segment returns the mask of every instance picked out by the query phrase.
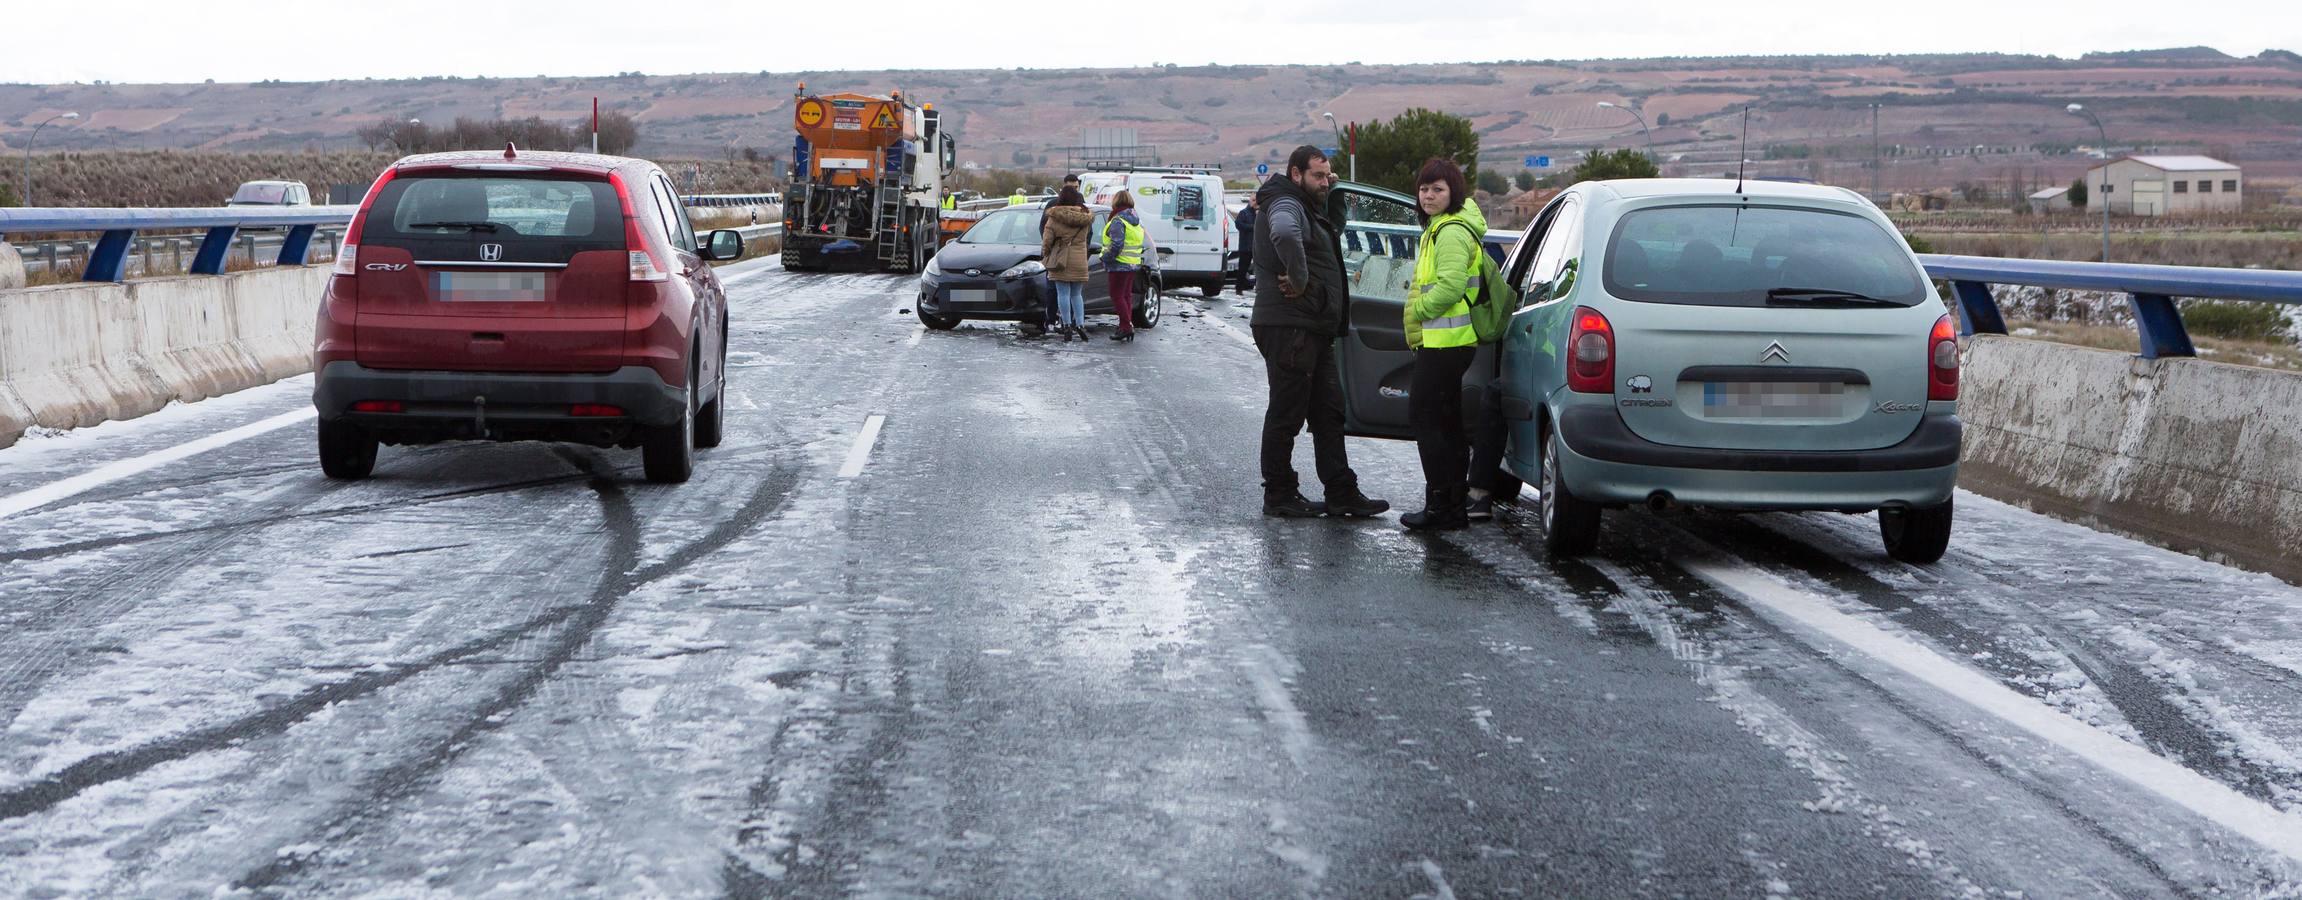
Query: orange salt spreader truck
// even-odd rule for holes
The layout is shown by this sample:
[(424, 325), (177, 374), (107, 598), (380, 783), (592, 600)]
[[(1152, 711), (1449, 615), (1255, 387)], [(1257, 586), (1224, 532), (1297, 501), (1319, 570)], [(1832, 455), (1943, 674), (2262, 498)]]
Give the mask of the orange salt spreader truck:
[(811, 95), (802, 81), (795, 92), (794, 121), (797, 132), (788, 187), (784, 195), (783, 267), (799, 271), (920, 272), (940, 245), (940, 207), (956, 162), (956, 147), (932, 104), (914, 105), (899, 91), (885, 97), (856, 94)]

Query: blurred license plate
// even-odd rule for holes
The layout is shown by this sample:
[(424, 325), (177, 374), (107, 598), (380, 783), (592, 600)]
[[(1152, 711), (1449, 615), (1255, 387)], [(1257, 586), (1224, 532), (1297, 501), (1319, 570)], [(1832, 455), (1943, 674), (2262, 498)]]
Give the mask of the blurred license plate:
[(443, 302), (541, 302), (547, 300), (547, 275), (538, 273), (472, 272), (439, 272), (434, 274), (436, 296)]
[(966, 303), (992, 303), (997, 301), (998, 297), (996, 290), (984, 289), (952, 289), (949, 293), (950, 299), (955, 302)]
[(1703, 410), (1705, 418), (1835, 418), (1843, 415), (1847, 384), (1834, 382), (1705, 382)]

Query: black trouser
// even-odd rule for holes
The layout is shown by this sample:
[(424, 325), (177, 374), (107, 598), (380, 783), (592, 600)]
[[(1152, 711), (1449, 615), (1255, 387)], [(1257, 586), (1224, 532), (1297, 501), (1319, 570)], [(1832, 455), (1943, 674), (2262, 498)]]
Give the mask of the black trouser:
[(1461, 384), (1477, 352), (1476, 346), (1417, 349), (1410, 383), (1409, 404), (1410, 427), (1416, 441), (1427, 490), (1456, 489), (1467, 485), (1469, 445), (1463, 426)]
[(1312, 435), (1317, 473), (1329, 497), (1357, 489), (1357, 477), (1348, 465), (1344, 439), (1344, 412), (1333, 339), (1301, 327), (1257, 326), (1252, 329), (1255, 342), (1265, 362), (1269, 395), (1261, 442), (1260, 463), (1263, 487), (1267, 493), (1295, 491), (1300, 483), (1291, 463), (1295, 437), (1308, 424)]
[(1252, 289), (1254, 273), (1253, 265), (1254, 255), (1252, 249), (1245, 249), (1240, 252), (1238, 267), (1233, 275), (1234, 287), (1240, 294), (1245, 294)]
[(1468, 486), (1492, 493), (1495, 489), (1495, 480), (1499, 477), (1507, 436), (1507, 421), (1503, 415), (1504, 381), (1498, 377), (1488, 383), (1482, 392), (1476, 422), (1471, 439), (1471, 454)]

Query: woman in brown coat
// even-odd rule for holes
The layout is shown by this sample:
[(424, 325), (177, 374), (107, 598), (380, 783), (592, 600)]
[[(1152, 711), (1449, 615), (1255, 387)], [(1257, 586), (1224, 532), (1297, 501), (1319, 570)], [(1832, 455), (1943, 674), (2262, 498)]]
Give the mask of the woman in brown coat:
[(1084, 320), (1084, 287), (1088, 279), (1089, 267), (1087, 254), (1092, 216), (1077, 188), (1067, 186), (1045, 210), (1046, 226), (1043, 230), (1042, 259), (1056, 294), (1058, 313), (1058, 329), (1066, 342), (1076, 338), (1085, 341)]

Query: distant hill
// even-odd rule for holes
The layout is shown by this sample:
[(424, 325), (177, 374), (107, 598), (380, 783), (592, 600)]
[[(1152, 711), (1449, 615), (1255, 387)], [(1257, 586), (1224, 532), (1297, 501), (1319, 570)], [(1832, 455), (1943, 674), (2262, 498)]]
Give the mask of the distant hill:
[(1422, 105), (1469, 116), (1480, 133), (1487, 165), (1516, 170), (1523, 155), (1549, 155), (1566, 162), (1579, 149), (1644, 145), (1636, 120), (1600, 100), (1637, 108), (1647, 117), (1654, 146), (1675, 173), (1714, 174), (1736, 159), (1743, 107), (1751, 107), (1750, 157), (1776, 173), (1858, 184), (1868, 179), (1874, 103), (1886, 186), (2000, 176), (2007, 166), (2033, 166), (2039, 179), (2066, 179), (2099, 140), (2093, 126), (2061, 109), (2075, 101), (2101, 113), (2114, 145), (2228, 155), (2271, 177), (2302, 176), (2302, 58), (2281, 50), (2241, 60), (2204, 47), (2089, 54), (2080, 59), (2000, 54), (1646, 59), (1566, 62), (1530, 60), (1412, 66), (1231, 66), (1106, 69), (761, 73), (575, 78), (437, 78), (306, 83), (0, 85), (0, 143), (16, 153), (31, 127), (56, 111), (80, 111), (85, 119), (41, 133), (42, 150), (369, 151), (354, 132), (379, 121), (415, 118), (444, 125), (459, 116), (583, 120), (594, 96), (639, 121), (641, 155), (686, 158), (738, 157), (747, 148), (766, 161), (789, 156), (793, 86), (803, 79), (817, 90), (883, 93), (898, 88), (945, 111), (970, 165), (1060, 168), (1085, 129), (1131, 128), (1166, 161), (1219, 163), (1240, 173), (1301, 143), (1336, 144), (1321, 112), (1363, 122)]

